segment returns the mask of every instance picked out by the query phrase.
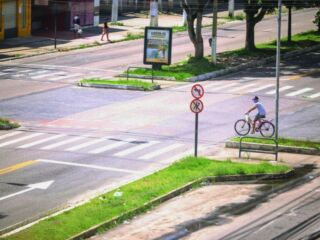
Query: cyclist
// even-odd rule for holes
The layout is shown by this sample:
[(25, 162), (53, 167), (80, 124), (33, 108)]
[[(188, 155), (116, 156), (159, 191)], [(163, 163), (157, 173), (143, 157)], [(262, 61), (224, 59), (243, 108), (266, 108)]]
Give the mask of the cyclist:
[(251, 108), (250, 108), (246, 114), (248, 114), (252, 111), (256, 109), (258, 110), (258, 112), (255, 117), (252, 126), (252, 132), (250, 133), (254, 134), (256, 129), (256, 124), (257, 120), (259, 123), (258, 127), (260, 124), (260, 119), (265, 118), (266, 116), (266, 111), (264, 107), (259, 101), (259, 97), (257, 96), (256, 96), (252, 99), (255, 105)]

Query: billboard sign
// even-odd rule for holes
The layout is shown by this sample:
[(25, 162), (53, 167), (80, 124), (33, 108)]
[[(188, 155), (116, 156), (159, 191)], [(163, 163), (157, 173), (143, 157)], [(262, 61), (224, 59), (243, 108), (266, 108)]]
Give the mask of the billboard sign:
[(172, 40), (172, 28), (152, 27), (146, 27), (145, 29), (144, 48), (144, 64), (157, 64), (170, 65), (171, 63)]

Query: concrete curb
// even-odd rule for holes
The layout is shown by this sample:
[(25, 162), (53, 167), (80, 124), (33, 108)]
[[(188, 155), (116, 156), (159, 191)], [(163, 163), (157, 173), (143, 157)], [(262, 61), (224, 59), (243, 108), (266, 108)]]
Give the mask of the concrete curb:
[[(231, 67), (200, 75), (186, 79), (186, 81), (193, 82), (204, 81), (209, 79), (214, 78), (228, 74), (240, 71), (241, 70), (267, 64), (268, 63), (275, 62), (276, 58), (275, 56), (271, 56), (273, 57), (268, 57), (261, 60), (255, 61), (253, 61), (233, 67)], [(320, 44), (307, 48), (293, 51), (283, 54), (282, 59), (286, 59), (294, 56), (299, 55), (310, 52), (320, 49)]]
[[(84, 87), (93, 87), (98, 88), (115, 89), (127, 90), (144, 91), (149, 91), (147, 90), (146, 90), (142, 87), (133, 86), (125, 85), (119, 85), (107, 84), (103, 84), (85, 83), (81, 83), (80, 81), (79, 86)], [(151, 91), (154, 90), (159, 90), (161, 89), (160, 85), (154, 85), (156, 86), (152, 87)]]
[(107, 229), (117, 225), (128, 219), (129, 219), (138, 214), (143, 213), (152, 208), (164, 202), (180, 195), (198, 186), (204, 185), (208, 185), (208, 183), (223, 182), (245, 181), (260, 180), (272, 180), (289, 178), (294, 175), (294, 170), (292, 170), (282, 174), (265, 174), (243, 175), (220, 176), (216, 177), (204, 177), (189, 183), (182, 187), (172, 191), (164, 195), (154, 199), (146, 203), (142, 206), (125, 213), (95, 226), (87, 230), (68, 239), (69, 240), (79, 240), (88, 238), (96, 234), (101, 229)]
[[(130, 74), (128, 76), (130, 78), (148, 79), (152, 79), (152, 76), (146, 75)], [(176, 80), (174, 77), (156, 76), (153, 76), (153, 79), (158, 80), (177, 81)], [(128, 74), (120, 74), (115, 77), (123, 77), (127, 78), (127, 75)]]
[[(293, 153), (297, 154), (316, 155), (320, 155), (320, 150), (313, 148), (297, 147), (280, 145), (278, 147), (279, 152)], [(248, 149), (258, 150), (265, 151), (274, 151), (275, 149), (276, 148), (272, 145), (267, 144), (251, 143), (243, 142), (242, 144), (243, 148)], [(232, 141), (228, 141), (225, 143), (225, 147), (230, 148), (239, 148), (240, 144), (239, 142)]]

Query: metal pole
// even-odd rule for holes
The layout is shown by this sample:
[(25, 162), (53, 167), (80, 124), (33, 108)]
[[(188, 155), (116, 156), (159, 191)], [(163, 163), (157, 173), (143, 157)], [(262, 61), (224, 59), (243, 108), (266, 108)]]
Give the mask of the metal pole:
[(56, 49), (57, 45), (57, 16), (56, 16), (57, 14), (56, 3), (54, 3), (54, 49)]
[(194, 156), (197, 157), (198, 143), (198, 113), (195, 113), (195, 147)]
[(281, 0), (278, 0), (278, 12), (279, 10), (278, 17), (278, 24), (277, 41), (277, 45), (276, 64), (276, 109), (275, 134), (275, 140), (278, 141), (278, 137), (279, 119), (279, 95), (280, 77), (280, 50), (281, 32), (281, 12), (282, 4)]
[(217, 62), (216, 52), (217, 40), (217, 20), (218, 4), (218, 0), (213, 0), (213, 17), (212, 30), (212, 34), (211, 51), (211, 55), (212, 63), (216, 64)]

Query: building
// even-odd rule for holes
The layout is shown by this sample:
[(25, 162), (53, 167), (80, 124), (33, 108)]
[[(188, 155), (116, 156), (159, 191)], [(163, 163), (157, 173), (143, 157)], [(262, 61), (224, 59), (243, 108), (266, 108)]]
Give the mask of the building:
[(16, 37), (21, 37), (30, 35), (31, 29), (31, 0), (0, 0), (0, 40), (5, 38)]

